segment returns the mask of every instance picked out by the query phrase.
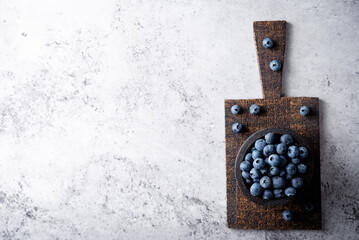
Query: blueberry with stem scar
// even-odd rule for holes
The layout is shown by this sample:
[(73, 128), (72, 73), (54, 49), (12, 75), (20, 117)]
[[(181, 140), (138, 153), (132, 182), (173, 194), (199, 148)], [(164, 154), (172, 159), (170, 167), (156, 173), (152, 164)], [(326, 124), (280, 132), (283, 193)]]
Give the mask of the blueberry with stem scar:
[(265, 38), (262, 42), (263, 47), (265, 48), (269, 48), (273, 47), (274, 43), (273, 42), (270, 38)]
[(305, 106), (302, 106), (300, 109), (300, 115), (305, 116), (309, 115), (310, 111), (309, 107)]
[(293, 215), (291, 211), (289, 210), (285, 210), (284, 212), (283, 210), (282, 216), (285, 221), (289, 221), (293, 220)]
[(242, 124), (238, 123), (234, 123), (232, 126), (232, 129), (234, 133), (237, 133), (241, 132), (243, 127)]
[(237, 105), (233, 105), (231, 108), (231, 110), (232, 114), (237, 115), (240, 111), (240, 107)]
[(281, 68), (281, 64), (278, 60), (274, 60), (270, 62), (270, 69), (273, 71), (279, 71)]
[(260, 113), (260, 107), (256, 104), (254, 104), (250, 106), (250, 113), (252, 114), (256, 114)]

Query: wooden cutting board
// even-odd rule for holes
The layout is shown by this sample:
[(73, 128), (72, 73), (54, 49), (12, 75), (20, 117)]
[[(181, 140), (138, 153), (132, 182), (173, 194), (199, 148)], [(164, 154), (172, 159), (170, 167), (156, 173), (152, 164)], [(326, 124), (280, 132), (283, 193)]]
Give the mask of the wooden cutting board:
[[(254, 23), (254, 34), (260, 71), (260, 75), (264, 99), (243, 99), (225, 100), (225, 119), (226, 153), (227, 200), (227, 224), (228, 228), (251, 229), (295, 229), (318, 230), (322, 228), (321, 213), (320, 168), (320, 146), (319, 123), (319, 99), (312, 97), (283, 97), (281, 93), (282, 73), (286, 40), (286, 21), (261, 21)], [(249, 136), (258, 131), (270, 127), (277, 127), (290, 129), (302, 136), (310, 146), (315, 167), (313, 177), (305, 192), (288, 204), (272, 207), (259, 205), (247, 199), (239, 189), (235, 176), (235, 160), (240, 147)], [(284, 221), (281, 214), (285, 209), (290, 209), (296, 218), (292, 221)], [(270, 71), (269, 63), (275, 59), (280, 61), (282, 65), (281, 71)], [(249, 114), (249, 107), (253, 104), (260, 105), (261, 111), (260, 115)], [(271, 38), (275, 44), (272, 48), (267, 49), (262, 46), (263, 38)], [(232, 125), (236, 122), (243, 123), (244, 129), (241, 133), (232, 132)], [(310, 114), (306, 116), (301, 116), (298, 111), (303, 104), (310, 108)], [(306, 212), (303, 208), (303, 203), (311, 201), (314, 205), (314, 211)], [(240, 114), (233, 115), (230, 108), (234, 105), (239, 105), (242, 110)]]

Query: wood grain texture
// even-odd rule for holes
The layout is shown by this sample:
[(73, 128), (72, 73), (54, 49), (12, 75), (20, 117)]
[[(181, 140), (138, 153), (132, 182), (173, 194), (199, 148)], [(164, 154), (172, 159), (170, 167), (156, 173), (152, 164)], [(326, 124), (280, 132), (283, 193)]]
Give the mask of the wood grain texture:
[[(269, 63), (273, 60), (278, 60), (282, 65), (282, 70), (284, 66), (284, 58), (286, 42), (286, 21), (258, 21), (253, 23), (254, 31), (254, 38), (257, 52), (258, 62), (260, 70), (260, 76), (262, 87), (263, 94), (264, 98), (273, 98), (277, 99), (281, 97), (282, 83), (282, 71), (272, 71), (269, 66)], [(262, 44), (264, 38), (269, 38), (273, 40), (274, 46), (270, 48), (264, 48)]]
[[(283, 69), (286, 34), (286, 21), (266, 21), (264, 22), (254, 22), (255, 43), (256, 43), (264, 99), (251, 99), (225, 100), (225, 122), (226, 144), (226, 165), (227, 187), (227, 224), (229, 228), (252, 229), (293, 229), (318, 230), (322, 228), (320, 178), (319, 99), (308, 97), (281, 97), (282, 70), (274, 72), (269, 69), (269, 62), (275, 59), (280, 60)], [(270, 127), (287, 128), (299, 134), (309, 145), (313, 155), (311, 159), (315, 166), (312, 180), (306, 190), (292, 201), (284, 205), (276, 206), (270, 206), (257, 204), (246, 198), (240, 190), (235, 177), (235, 165), (236, 157), (241, 146), (249, 136), (258, 131)], [(286, 222), (282, 218), (282, 212), (286, 209), (291, 209), (295, 216), (295, 220)], [(276, 45), (269, 49), (262, 48), (262, 40), (267, 37), (271, 38)], [(257, 115), (249, 114), (249, 107), (253, 104), (258, 104), (261, 108), (261, 113)], [(236, 122), (242, 123), (244, 127), (242, 132), (235, 134), (232, 130), (232, 125)], [(306, 202), (312, 202), (315, 206), (314, 210), (306, 213), (301, 205)], [(302, 105), (309, 106), (311, 113), (307, 116), (301, 116), (299, 110)], [(231, 107), (236, 104), (242, 109), (240, 114), (235, 115), (231, 114)]]

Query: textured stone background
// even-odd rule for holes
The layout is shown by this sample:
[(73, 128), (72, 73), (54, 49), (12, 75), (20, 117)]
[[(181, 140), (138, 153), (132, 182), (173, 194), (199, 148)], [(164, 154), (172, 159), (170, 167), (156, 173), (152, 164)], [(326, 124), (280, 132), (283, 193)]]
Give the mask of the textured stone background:
[[(358, 145), (359, 117), (359, 4), (356, 0), (350, 1), (171, 1), (157, 0), (147, 1), (34, 0), (30, 1), (0, 1), (0, 8), (0, 203), (0, 239), (270, 239), (359, 239), (359, 234)], [(322, 191), (324, 231), (246, 231), (226, 229), (224, 98), (257, 98), (262, 97), (253, 38), (252, 21), (257, 20), (274, 20), (283, 19), (288, 21), (288, 42), (283, 91), (286, 96), (318, 96), (321, 100)]]

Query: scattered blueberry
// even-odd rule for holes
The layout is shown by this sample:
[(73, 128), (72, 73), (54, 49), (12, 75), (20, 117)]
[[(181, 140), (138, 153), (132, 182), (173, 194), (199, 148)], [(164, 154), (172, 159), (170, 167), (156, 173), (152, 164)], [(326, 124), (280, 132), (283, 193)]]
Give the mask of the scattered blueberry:
[(288, 146), (292, 144), (293, 144), (293, 139), (289, 134), (285, 134), (281, 136), (280, 141), (282, 143), (286, 144)]
[(273, 154), (269, 156), (268, 161), (270, 166), (277, 167), (279, 166), (281, 161), (280, 162), (280, 158), (277, 154)]
[(261, 187), (259, 183), (255, 182), (255, 184), (254, 182), (250, 188), (250, 193), (254, 196), (260, 196), (263, 192), (263, 188)]
[(272, 191), (271, 191), (267, 189), (265, 190), (264, 190), (262, 198), (267, 200), (272, 199), (274, 195), (273, 195)]
[(270, 168), (269, 172), (271, 176), (274, 176), (279, 175), (280, 171), (281, 170), (277, 167), (272, 167), (274, 166), (270, 167)]
[(267, 144), (271, 144), (275, 143), (276, 139), (276, 137), (274, 133), (268, 133), (265, 135), (265, 139), (267, 143)]
[(283, 177), (275, 176), (272, 178), (272, 182), (273, 188), (278, 189), (284, 188), (286, 183), (284, 178)]
[(234, 123), (232, 126), (232, 129), (234, 133), (238, 133), (241, 132), (242, 128), (243, 128), (242, 124), (238, 123)]
[(281, 143), (277, 145), (276, 148), (276, 152), (281, 155), (286, 153), (287, 149), (287, 148), (286, 144), (282, 143)]
[(304, 184), (304, 183), (303, 179), (299, 177), (296, 177), (291, 180), (292, 184), (293, 187), (296, 188), (301, 188)]
[(305, 174), (307, 171), (307, 165), (303, 163), (302, 163), (298, 165), (297, 168), (298, 172), (301, 174)]
[(299, 148), (296, 146), (293, 145), (288, 148), (288, 154), (287, 152), (288, 157), (293, 158), (299, 157)]
[(293, 197), (296, 193), (296, 190), (292, 187), (287, 187), (284, 192), (285, 192), (285, 195), (289, 197)]
[(240, 165), (240, 169), (243, 171), (249, 172), (250, 171), (252, 167), (250, 162), (246, 161), (242, 161)]
[(250, 113), (252, 114), (256, 114), (260, 113), (260, 107), (256, 104), (254, 104), (250, 106)]
[(286, 175), (286, 171), (283, 169), (281, 169), (279, 173), (279, 177), (280, 176), (282, 177)]
[(300, 109), (300, 115), (305, 116), (307, 116), (310, 112), (310, 111), (309, 107), (305, 106), (302, 106)]
[(277, 71), (281, 69), (281, 64), (278, 60), (274, 60), (270, 62), (270, 69), (273, 71)]
[(300, 158), (304, 159), (305, 158), (308, 156), (308, 152), (307, 148), (303, 147), (299, 147), (299, 154)]
[(314, 208), (314, 204), (311, 202), (307, 202), (302, 205), (302, 206), (305, 211), (308, 212), (312, 211)]
[(266, 145), (263, 149), (263, 155), (267, 157), (271, 155), (272, 154), (274, 154), (276, 150), (275, 151), (275, 146), (273, 145)]
[(289, 221), (293, 220), (293, 215), (291, 211), (289, 210), (285, 210), (284, 212), (283, 210), (282, 216), (285, 221)]
[(264, 176), (260, 179), (260, 183), (261, 187), (266, 189), (270, 187), (271, 187), (272, 183), (272, 179), (271, 181), (270, 177), (266, 176)]
[(259, 183), (260, 182), (260, 178), (256, 178), (252, 179), (253, 181), (254, 182), (258, 182)]
[(265, 167), (265, 163), (263, 159), (262, 158), (258, 158), (254, 160), (253, 163), (253, 167), (256, 169), (263, 169)]
[(252, 168), (250, 171), (250, 176), (253, 178), (251, 179), (256, 179), (261, 177), (261, 173), (258, 169)]
[(297, 168), (293, 163), (289, 163), (286, 167), (286, 169), (287, 175), (291, 175), (292, 176), (297, 173)]
[(269, 48), (273, 47), (274, 43), (273, 42), (270, 38), (264, 38), (262, 43), (263, 47), (268, 48)]
[(262, 151), (266, 145), (266, 141), (263, 139), (259, 139), (257, 140), (256, 140), (255, 144), (255, 148), (260, 151)]
[(237, 105), (233, 105), (231, 108), (231, 110), (232, 114), (236, 115), (237, 114), (240, 112), (240, 107)]

